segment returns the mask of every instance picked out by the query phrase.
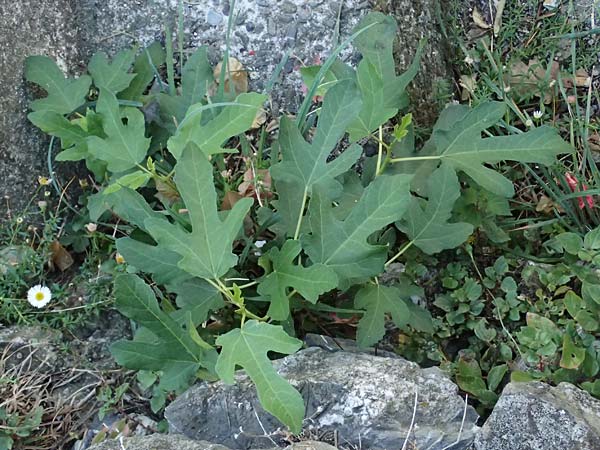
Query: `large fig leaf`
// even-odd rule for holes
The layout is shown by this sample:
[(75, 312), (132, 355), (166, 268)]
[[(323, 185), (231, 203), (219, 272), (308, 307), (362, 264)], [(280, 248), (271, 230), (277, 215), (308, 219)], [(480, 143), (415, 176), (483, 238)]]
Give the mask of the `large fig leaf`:
[(393, 43), (398, 29), (395, 21), (392, 17), (379, 13), (371, 13), (362, 20), (356, 31), (371, 25), (371, 27), (356, 38), (356, 46), (363, 55), (363, 60), (359, 63), (356, 74), (358, 83), (363, 101), (363, 106), (357, 119), (353, 121), (348, 129), (351, 141), (356, 141), (368, 135), (397, 114), (399, 109), (407, 106), (408, 100), (405, 92), (406, 88), (418, 72), (423, 47), (420, 46), (411, 64), (405, 72), (399, 76), (396, 75), (393, 54)]
[(215, 369), (220, 378), (228, 384), (233, 384), (236, 366), (241, 366), (252, 380), (256, 386), (259, 399), (263, 408), (288, 426), (294, 434), (301, 431), (304, 414), (304, 402), (302, 396), (283, 378), (278, 374), (267, 356), (267, 352), (271, 351), (283, 354), (291, 354), (297, 351), (302, 345), (301, 341), (287, 335), (281, 326), (276, 326), (262, 322), (251, 320), (244, 323), (241, 328), (233, 330), (217, 338), (216, 344), (222, 347)]
[(362, 150), (358, 145), (352, 145), (334, 160), (327, 162), (328, 157), (343, 136), (348, 125), (356, 116), (361, 106), (360, 95), (354, 83), (348, 79), (340, 82), (328, 91), (324, 99), (316, 133), (311, 144), (305, 141), (295, 122), (285, 117), (281, 118), (279, 138), (278, 142), (281, 150), (282, 161), (272, 166), (271, 171), (272, 176), (275, 181), (283, 181), (295, 183), (301, 191), (311, 192), (313, 186), (317, 183), (333, 182), (335, 177), (347, 171), (356, 161), (360, 155)]
[(106, 54), (102, 52), (95, 53), (92, 57), (88, 65), (88, 71), (92, 76), (95, 86), (101, 86), (109, 90), (115, 94), (122, 91), (127, 88), (136, 75), (128, 72), (135, 58), (136, 48), (127, 50), (123, 50), (115, 55), (111, 63)]
[[(120, 312), (152, 333), (158, 340), (154, 342), (144, 342), (121, 340), (111, 346), (111, 351), (117, 362), (126, 367), (138, 370), (161, 370), (173, 377), (177, 377), (182, 371), (191, 375), (201, 366), (211, 369), (216, 352), (212, 349), (208, 350), (206, 346), (201, 346), (173, 319), (159, 308), (153, 290), (136, 275), (120, 275), (115, 281), (115, 288), (114, 292), (117, 306)], [(183, 379), (177, 384), (185, 384)]]
[(238, 96), (234, 104), (223, 106), (219, 114), (207, 122), (202, 119), (207, 112), (211, 105), (195, 104), (188, 109), (184, 119), (178, 126), (175, 135), (168, 140), (168, 150), (178, 159), (187, 146), (192, 143), (207, 156), (232, 151), (222, 147), (227, 140), (249, 129), (253, 122), (266, 97), (256, 93), (245, 93)]
[(84, 104), (91, 84), (91, 77), (84, 75), (76, 79), (65, 78), (63, 73), (53, 60), (44, 56), (31, 56), (26, 59), (25, 66), (25, 76), (28, 81), (35, 83), (42, 87), (48, 94), (46, 98), (35, 100), (29, 105), (33, 111), (52, 111), (62, 114), (68, 114)]
[(182, 283), (173, 283), (167, 287), (169, 291), (177, 294), (176, 302), (179, 309), (170, 314), (178, 323), (185, 324), (189, 315), (194, 325), (198, 326), (207, 320), (210, 311), (215, 311), (225, 306), (222, 295), (216, 288), (205, 281), (195, 278), (186, 281)]
[(404, 327), (408, 323), (410, 316), (410, 311), (402, 297), (402, 293), (398, 288), (378, 285), (367, 285), (361, 289), (356, 295), (354, 302), (355, 307), (365, 309), (365, 313), (358, 323), (357, 336), (356, 335), (357, 342), (360, 347), (368, 347), (378, 342), (385, 335), (385, 314), (390, 313), (395, 324), (400, 328)]
[[(465, 223), (448, 223), (454, 203), (460, 196), (460, 187), (456, 173), (448, 164), (443, 163), (440, 167), (433, 172), (427, 183), (428, 189), (428, 200), (425, 202), (413, 197), (410, 207), (404, 217), (396, 224), (399, 229), (407, 234), (412, 243), (428, 254), (434, 254), (446, 249), (454, 248), (463, 243), (473, 231), (472, 225)], [(421, 207), (424, 202), (426, 207)]]
[(305, 237), (303, 246), (313, 263), (321, 263), (333, 268), (340, 278), (345, 279), (375, 276), (383, 271), (388, 247), (371, 245), (366, 241), (369, 236), (383, 227), (401, 218), (407, 210), (410, 201), (409, 184), (412, 176), (404, 175), (380, 176), (365, 189), (359, 201), (343, 221), (337, 219), (329, 198), (320, 186), (315, 188), (309, 207), (311, 235)]
[(161, 247), (148, 244), (127, 237), (116, 240), (116, 244), (117, 250), (123, 257), (128, 264), (143, 272), (152, 274), (154, 280), (157, 284), (166, 285), (172, 284), (176, 285), (193, 277), (178, 266), (181, 256), (179, 254)]
[(293, 262), (301, 252), (301, 246), (299, 242), (294, 240), (287, 240), (281, 250), (274, 248), (269, 251), (266, 256), (272, 261), (273, 271), (264, 278), (258, 287), (258, 293), (267, 297), (271, 303), (267, 314), (276, 320), (286, 320), (289, 315), (289, 309), (288, 288), (293, 288), (304, 298), (314, 304), (320, 295), (336, 287), (338, 281), (335, 272), (330, 268), (322, 264), (315, 264), (307, 268)]
[(157, 68), (165, 62), (165, 52), (162, 46), (159, 42), (155, 42), (146, 48), (137, 56), (133, 65), (133, 71), (135, 76), (127, 88), (120, 93), (120, 98), (131, 100), (139, 100), (155, 77)]
[(252, 199), (242, 199), (236, 203), (223, 222), (220, 218), (216, 207), (217, 201), (213, 178), (213, 167), (204, 154), (196, 148), (187, 148), (175, 168), (175, 180), (188, 210), (193, 232), (188, 232), (178, 225), (162, 220), (151, 218), (145, 221), (146, 228), (159, 245), (182, 256), (179, 267), (196, 277), (214, 279), (222, 276), (237, 263), (237, 256), (232, 253), (232, 244), (242, 226), (242, 222), (252, 203)]
[(430, 141), (426, 146), (423, 152), (400, 155), (401, 170), (407, 173), (416, 173), (415, 180), (426, 180), (442, 160), (457, 171), (463, 171), (482, 187), (498, 195), (509, 197), (515, 193), (512, 182), (500, 173), (485, 166), (486, 163), (496, 163), (504, 160), (551, 165), (558, 154), (570, 152), (572, 147), (558, 135), (554, 128), (543, 126), (521, 134), (482, 138), (482, 133), (499, 122), (506, 112), (506, 104), (498, 102), (490, 102), (481, 104), (472, 110), (460, 105), (451, 105), (441, 114)]
[(177, 124), (182, 122), (188, 109), (191, 105), (199, 103), (204, 100), (207, 91), (210, 85), (214, 80), (213, 71), (208, 60), (206, 47), (200, 47), (193, 53), (184, 66), (182, 71), (181, 94), (173, 96), (165, 93), (159, 94), (158, 98), (160, 109), (160, 114), (167, 129), (174, 133), (177, 128)]
[[(106, 162), (108, 170), (112, 172), (122, 172), (134, 167), (144, 159), (150, 144), (150, 139), (145, 137), (145, 122), (143, 113), (136, 108), (128, 107), (121, 109), (115, 95), (108, 89), (101, 87), (99, 99), (97, 105), (97, 112), (101, 114), (103, 119), (103, 127), (106, 138), (92, 136), (88, 138), (88, 147), (91, 154), (98, 159)], [(122, 123), (124, 119), (128, 120), (126, 124)]]

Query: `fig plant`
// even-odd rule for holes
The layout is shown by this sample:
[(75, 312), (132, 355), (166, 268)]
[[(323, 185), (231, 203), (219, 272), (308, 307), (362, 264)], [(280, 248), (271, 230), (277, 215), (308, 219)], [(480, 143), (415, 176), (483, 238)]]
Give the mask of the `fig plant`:
[[(101, 52), (92, 58), (86, 75), (67, 79), (53, 61), (40, 55), (27, 59), (26, 78), (48, 92), (46, 97), (31, 103), (30, 121), (46, 133), (61, 140), (58, 162), (84, 160), (102, 188), (86, 201), (91, 221), (114, 214), (126, 225), (127, 236), (116, 239), (116, 247), (127, 263), (127, 273), (115, 278), (116, 308), (138, 325), (133, 339), (116, 342), (111, 351), (122, 366), (157, 375), (156, 398), (164, 400), (164, 392), (183, 390), (199, 377), (233, 383), (236, 369), (242, 367), (255, 384), (262, 406), (296, 433), (301, 430), (304, 414), (303, 397), (272, 367), (268, 353), (294, 354), (303, 344), (295, 335), (293, 316), (295, 310), (317, 308), (322, 301), (350, 295), (361, 318), (358, 323), (357, 342), (365, 347), (375, 344), (384, 336), (386, 314), (402, 329), (432, 332), (430, 314), (413, 303), (402, 285), (380, 285), (378, 277), (411, 246), (431, 255), (463, 244), (473, 232), (472, 224), (451, 221), (453, 207), (462, 194), (459, 172), (492, 195), (508, 198), (514, 194), (512, 182), (496, 169), (494, 163), (510, 161), (549, 165), (570, 148), (551, 127), (542, 127), (511, 135), (501, 121), (506, 111), (505, 103), (489, 102), (474, 108), (451, 104), (442, 113), (423, 149), (416, 148), (410, 117), (405, 115), (388, 138), (379, 131), (407, 105), (406, 87), (418, 71), (420, 54), (404, 74), (397, 75), (392, 46), (397, 30), (395, 19), (374, 12), (365, 17), (354, 34), (354, 45), (363, 57), (356, 70), (332, 56), (323, 66), (303, 69), (303, 76), (310, 81), (309, 95), (296, 117), (281, 116), (278, 135), (267, 156), (256, 161), (272, 176), (271, 196), (237, 199), (234, 204), (219, 208), (229, 189), (223, 175), (228, 156), (248, 146), (247, 134), (268, 98), (263, 93), (239, 93), (215, 81), (204, 47), (197, 50), (182, 64), (179, 83), (161, 81), (159, 69), (164, 63), (172, 75), (173, 65), (159, 45), (123, 51), (110, 60)], [(379, 150), (375, 157), (361, 163), (362, 141), (375, 140)], [(322, 106), (307, 115), (313, 95), (323, 95)], [(254, 241), (268, 240), (256, 260)], [(216, 316), (220, 326), (209, 326)]]

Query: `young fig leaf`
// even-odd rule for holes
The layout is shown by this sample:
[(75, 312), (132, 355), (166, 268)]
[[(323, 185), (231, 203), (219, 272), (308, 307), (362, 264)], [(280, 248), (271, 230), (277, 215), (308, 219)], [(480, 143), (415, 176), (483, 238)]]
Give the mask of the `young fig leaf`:
[(316, 133), (311, 143), (305, 141), (295, 122), (285, 117), (281, 118), (279, 140), (282, 157), (282, 161), (271, 167), (271, 175), (275, 181), (283, 181), (295, 183), (301, 191), (311, 192), (313, 186), (317, 183), (333, 183), (335, 177), (345, 172), (356, 162), (362, 150), (358, 145), (353, 145), (332, 161), (327, 163), (330, 154), (343, 136), (348, 125), (356, 116), (361, 105), (360, 95), (354, 83), (348, 79), (337, 84), (326, 93)]
[(398, 288), (378, 285), (367, 285), (360, 290), (356, 295), (354, 302), (355, 307), (365, 309), (365, 313), (358, 323), (357, 335), (356, 337), (358, 345), (363, 348), (368, 347), (378, 342), (385, 335), (385, 317), (386, 313), (390, 313), (394, 322), (398, 327), (402, 328), (409, 322), (410, 316), (410, 311), (402, 298), (402, 293)]
[(309, 207), (311, 234), (305, 237), (303, 247), (313, 263), (321, 263), (333, 268), (340, 279), (348, 279), (375, 276), (383, 271), (388, 247), (371, 245), (366, 241), (369, 236), (383, 227), (401, 218), (406, 211), (410, 201), (409, 186), (411, 177), (407, 175), (384, 176), (379, 177), (366, 188), (358, 202), (343, 221), (337, 219), (330, 199), (320, 186), (316, 186)]
[(259, 399), (264, 409), (288, 426), (293, 433), (300, 433), (305, 410), (303, 399), (299, 392), (277, 373), (267, 355), (269, 351), (285, 354), (295, 353), (303, 344), (300, 340), (290, 337), (281, 326), (276, 326), (262, 322), (251, 320), (244, 323), (241, 327), (230, 331), (217, 339), (216, 344), (222, 347), (215, 369), (220, 378), (228, 384), (233, 384), (236, 366), (241, 366), (256, 386)]
[(63, 115), (71, 113), (85, 103), (91, 83), (91, 77), (84, 75), (76, 79), (67, 79), (55, 62), (50, 58), (43, 56), (31, 56), (26, 59), (25, 66), (25, 78), (29, 81), (37, 84), (47, 92), (47, 97), (33, 101), (30, 106), (33, 111), (52, 111)]
[[(498, 195), (509, 197), (515, 194), (512, 182), (499, 172), (485, 166), (489, 163), (495, 163), (505, 160), (546, 165), (553, 164), (558, 154), (571, 152), (571, 146), (559, 136), (554, 128), (543, 126), (520, 134), (482, 138), (482, 133), (499, 122), (506, 112), (506, 104), (498, 102), (486, 102), (471, 110), (463, 105), (451, 105), (443, 111), (434, 129), (432, 137), (421, 153), (394, 155), (399, 157), (395, 163), (404, 166), (398, 169), (406, 173), (414, 173), (416, 181), (427, 179), (441, 160), (456, 170), (464, 172), (482, 187)], [(426, 161), (418, 160), (427, 157)]]
[(403, 232), (407, 234), (412, 243), (428, 254), (434, 254), (446, 249), (454, 248), (463, 243), (473, 231), (472, 225), (465, 223), (448, 223), (454, 203), (460, 197), (460, 186), (455, 172), (451, 167), (444, 163), (434, 171), (428, 182), (428, 198), (423, 209), (420, 199), (413, 198), (406, 214), (396, 225)]
[(269, 251), (266, 256), (272, 261), (273, 271), (265, 277), (258, 287), (258, 293), (270, 299), (271, 304), (267, 314), (276, 320), (285, 320), (289, 315), (289, 309), (288, 288), (293, 288), (304, 298), (314, 304), (320, 295), (337, 287), (337, 276), (332, 269), (322, 264), (315, 264), (307, 268), (293, 262), (301, 252), (301, 247), (299, 241), (287, 240), (281, 250), (274, 248)]
[(181, 95), (174, 96), (164, 93), (158, 95), (161, 117), (169, 130), (174, 133), (178, 124), (182, 122), (190, 106), (199, 103), (203, 101), (210, 86), (214, 81), (213, 72), (207, 57), (207, 47), (204, 46), (197, 49), (186, 62), (182, 70)]
[(213, 167), (202, 152), (192, 146), (186, 149), (175, 168), (175, 180), (189, 213), (192, 230), (191, 234), (176, 224), (172, 224), (164, 220), (150, 218), (145, 221), (146, 228), (158, 244), (183, 256), (178, 267), (197, 277), (213, 279), (223, 276), (237, 261), (237, 256), (232, 253), (232, 244), (241, 228), (243, 220), (252, 204), (252, 199), (242, 199), (235, 204), (224, 220), (220, 218), (216, 207), (217, 201), (213, 178)]
[[(108, 89), (101, 87), (96, 111), (101, 114), (103, 119), (103, 128), (107, 138), (101, 138), (97, 136), (88, 137), (88, 147), (90, 152), (94, 157), (107, 163), (107, 168), (112, 172), (122, 172), (132, 168), (145, 159), (150, 143), (150, 139), (145, 137), (145, 124), (143, 112), (135, 108), (129, 107), (120, 109), (116, 96)], [(123, 119), (127, 119), (127, 123), (123, 124)]]
[(201, 151), (207, 158), (211, 155), (231, 151), (222, 147), (225, 142), (231, 138), (250, 129), (258, 111), (266, 99), (264, 95), (253, 93), (245, 93), (238, 96), (234, 104), (228, 104), (220, 109), (218, 115), (207, 122), (203, 120), (212, 106), (198, 103), (189, 107), (183, 121), (179, 123), (175, 134), (168, 141), (168, 148), (172, 155), (179, 159), (185, 148), (191, 143), (195, 144), (197, 151)]
[(102, 52), (95, 53), (92, 57), (88, 65), (88, 70), (92, 76), (95, 86), (101, 86), (116, 94), (127, 88), (136, 75), (128, 72), (135, 58), (136, 47), (128, 50), (124, 50), (115, 55), (112, 62), (109, 62), (107, 55)]
[[(192, 374), (201, 366), (211, 369), (216, 352), (199, 346), (179, 324), (160, 309), (153, 290), (137, 276), (128, 274), (119, 276), (115, 281), (115, 292), (116, 304), (120, 312), (130, 319), (134, 320), (159, 340), (155, 342), (146, 342), (123, 340), (119, 341), (112, 345), (111, 351), (117, 362), (126, 367), (139, 370), (161, 370), (174, 373), (184, 371)], [(181, 385), (185, 388), (185, 382), (181, 379)]]

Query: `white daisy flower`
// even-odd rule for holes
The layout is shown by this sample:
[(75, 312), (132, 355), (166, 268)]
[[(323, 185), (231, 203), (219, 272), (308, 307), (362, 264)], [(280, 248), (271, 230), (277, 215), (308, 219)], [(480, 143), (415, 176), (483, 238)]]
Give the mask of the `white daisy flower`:
[(33, 306), (37, 308), (42, 308), (50, 302), (52, 295), (50, 290), (47, 286), (37, 285), (28, 290), (27, 297), (28, 302)]
[(540, 110), (535, 110), (533, 113), (533, 115), (534, 119), (538, 120), (542, 118), (543, 116), (543, 112)]

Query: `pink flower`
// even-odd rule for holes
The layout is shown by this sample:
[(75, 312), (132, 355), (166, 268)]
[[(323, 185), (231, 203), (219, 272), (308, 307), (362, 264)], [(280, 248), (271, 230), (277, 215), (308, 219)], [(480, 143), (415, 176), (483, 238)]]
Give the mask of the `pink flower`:
[[(578, 185), (579, 183), (577, 178), (571, 173), (567, 172), (565, 176), (567, 183), (572, 192), (579, 192)], [(594, 207), (594, 202), (594, 201), (591, 195), (585, 196), (585, 202), (583, 197), (577, 197), (579, 208), (584, 209), (586, 205), (590, 208)], [(588, 188), (586, 184), (582, 183), (582, 190), (587, 192)]]

